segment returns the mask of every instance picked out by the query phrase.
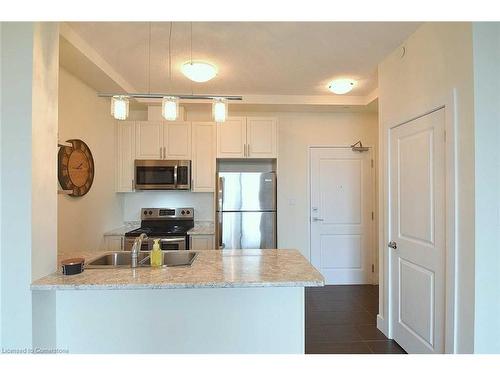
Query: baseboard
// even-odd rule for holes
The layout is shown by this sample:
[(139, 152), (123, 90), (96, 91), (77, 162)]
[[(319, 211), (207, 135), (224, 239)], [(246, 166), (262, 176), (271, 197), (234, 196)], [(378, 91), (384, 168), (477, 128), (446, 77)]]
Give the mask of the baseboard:
[(387, 322), (385, 320), (380, 314), (377, 314), (377, 328), (387, 337), (391, 339), (393, 338), (389, 336), (389, 335)]

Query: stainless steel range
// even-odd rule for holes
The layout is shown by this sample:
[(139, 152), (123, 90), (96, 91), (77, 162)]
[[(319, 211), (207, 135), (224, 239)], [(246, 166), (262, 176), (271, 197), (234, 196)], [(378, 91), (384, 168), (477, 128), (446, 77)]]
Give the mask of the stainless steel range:
[(194, 225), (194, 208), (141, 208), (141, 224), (140, 228), (125, 233), (125, 246), (124, 250), (130, 251), (136, 238), (142, 233), (146, 233), (147, 239), (142, 242), (141, 251), (147, 251), (151, 250), (155, 239), (159, 239), (162, 250), (189, 250), (189, 237), (187, 233)]

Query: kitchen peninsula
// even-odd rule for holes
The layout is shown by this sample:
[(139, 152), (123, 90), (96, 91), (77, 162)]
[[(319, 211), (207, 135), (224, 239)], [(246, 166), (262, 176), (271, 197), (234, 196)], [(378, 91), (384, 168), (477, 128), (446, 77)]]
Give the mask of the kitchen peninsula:
[(40, 344), (66, 349), (71, 353), (304, 353), (304, 286), (323, 286), (323, 276), (296, 250), (270, 250), (201, 250), (190, 267), (88, 269), (79, 275), (65, 276), (60, 273), (51, 274), (34, 282), (31, 287), (35, 297), (51, 302), (40, 316), (52, 320), (53, 331), (40, 332)]

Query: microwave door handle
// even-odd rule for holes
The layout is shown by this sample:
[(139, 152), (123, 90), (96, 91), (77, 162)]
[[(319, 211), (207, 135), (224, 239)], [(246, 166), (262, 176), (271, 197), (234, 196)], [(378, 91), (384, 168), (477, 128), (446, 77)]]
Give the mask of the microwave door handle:
[(177, 187), (178, 181), (178, 165), (175, 165), (174, 168), (174, 186)]

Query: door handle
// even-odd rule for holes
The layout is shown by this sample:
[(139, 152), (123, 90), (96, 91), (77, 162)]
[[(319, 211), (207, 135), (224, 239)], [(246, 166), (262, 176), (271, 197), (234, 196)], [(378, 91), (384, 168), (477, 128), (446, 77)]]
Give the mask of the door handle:
[(393, 249), (397, 249), (397, 243), (395, 241), (391, 241), (388, 243), (388, 247)]
[(320, 218), (313, 218), (312, 220), (315, 222), (321, 222), (325, 220), (321, 218)]

